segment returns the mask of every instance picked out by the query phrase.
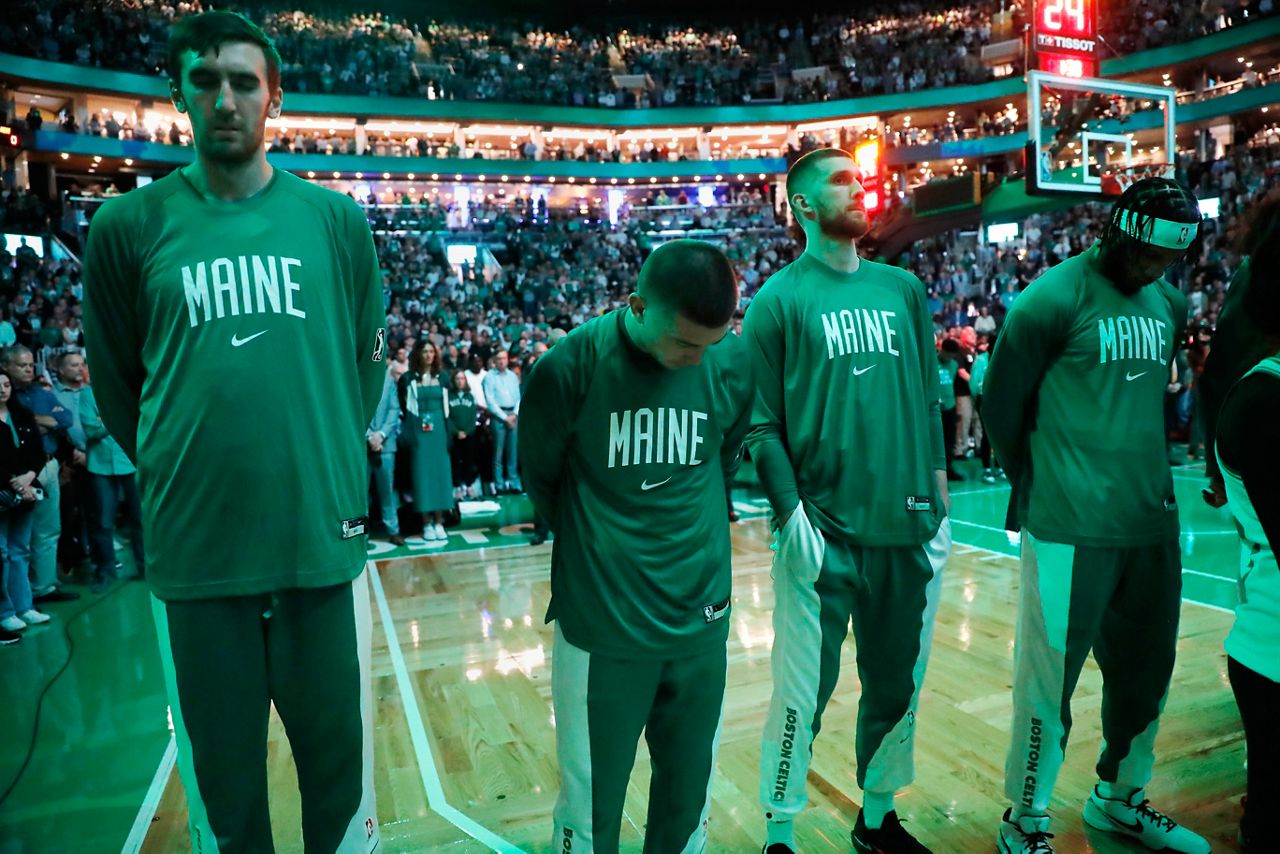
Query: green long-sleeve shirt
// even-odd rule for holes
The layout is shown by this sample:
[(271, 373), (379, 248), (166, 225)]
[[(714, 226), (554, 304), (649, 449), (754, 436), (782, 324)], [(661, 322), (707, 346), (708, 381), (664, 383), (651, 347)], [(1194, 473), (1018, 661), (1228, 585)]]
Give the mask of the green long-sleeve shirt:
[(806, 254), (770, 277), (752, 301), (744, 320), (744, 335), (753, 364), (758, 393), (747, 443), (777, 519), (789, 514), (801, 499), (810, 518), (825, 534), (865, 546), (917, 545), (933, 538), (945, 513), (938, 496), (936, 471), (946, 468), (941, 426), (938, 358), (923, 284), (906, 270), (863, 260), (854, 273), (843, 273)]
[(107, 429), (138, 467), (150, 584), (160, 599), (196, 599), (344, 583), (359, 575), (366, 557), (363, 518), (367, 515), (366, 432), (383, 387), (385, 338), (381, 277), (368, 224), (354, 201), (278, 170), (264, 189), (246, 201), (208, 201), (178, 172), (104, 204), (92, 221), (85, 260), (84, 327), (96, 398)]
[(555, 532), (548, 620), (555, 619), (569, 642), (591, 652), (622, 658), (672, 658), (725, 643), (732, 570), (725, 482), (737, 466), (750, 412), (753, 390), (742, 341), (732, 334), (706, 350), (701, 364), (668, 371), (638, 347), (625, 330), (625, 308), (587, 322), (542, 356), (529, 374), (521, 406), (519, 448), (524, 485), (534, 505)]
[(1179, 523), (1164, 435), (1164, 399), (1171, 361), (1186, 324), (1186, 299), (1175, 287), (1160, 278), (1132, 296), (1123, 295), (1100, 271), (1096, 246), (1055, 266), (1026, 288), (1010, 310), (987, 369), (983, 395), (983, 420), (993, 447), (1013, 484), (1008, 523), (1011, 530), (1025, 529), (1041, 540), (1077, 545), (1116, 547), (1161, 543), (1178, 535)]

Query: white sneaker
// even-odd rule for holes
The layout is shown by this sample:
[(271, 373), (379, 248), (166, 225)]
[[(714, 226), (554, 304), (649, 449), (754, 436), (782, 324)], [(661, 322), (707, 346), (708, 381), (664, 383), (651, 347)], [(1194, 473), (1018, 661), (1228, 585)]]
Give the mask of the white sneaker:
[(1015, 820), (1012, 816), (1012, 809), (1006, 809), (997, 837), (997, 846), (1001, 854), (1051, 854), (1054, 850), (1048, 841), (1053, 835), (1048, 833), (1049, 820), (1048, 816), (1024, 816)]
[(46, 623), (52, 620), (50, 616), (34, 609), (31, 609), (19, 615), (20, 619), (28, 625), (37, 625)]
[(1136, 840), (1150, 850), (1176, 852), (1180, 854), (1209, 854), (1211, 847), (1205, 839), (1151, 807), (1143, 789), (1136, 791), (1127, 800), (1102, 798), (1096, 785), (1084, 806), (1083, 817), (1087, 824), (1099, 830), (1123, 835)]
[(27, 629), (27, 623), (16, 615), (0, 620), (0, 627), (11, 632), (19, 632)]
[(448, 535), (442, 524), (436, 524), (434, 527), (436, 540), (447, 541)]

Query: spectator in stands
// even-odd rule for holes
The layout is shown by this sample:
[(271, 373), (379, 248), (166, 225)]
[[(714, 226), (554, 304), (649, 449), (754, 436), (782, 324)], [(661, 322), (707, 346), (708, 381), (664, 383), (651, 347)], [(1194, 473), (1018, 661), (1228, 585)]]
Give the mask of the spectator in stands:
[(479, 407), (476, 399), (470, 388), (467, 372), (456, 370), (452, 373), (450, 383), (448, 429), (451, 441), (450, 450), (455, 497), (473, 499), (479, 497), (480, 471), (477, 438)]
[[(996, 0), (956, 4), (954, 0), (927, 0), (923, 3), (861, 6), (852, 14), (816, 16), (804, 28), (781, 26), (775, 21), (745, 21), (735, 29), (660, 25), (604, 30), (580, 24), (567, 32), (508, 27), (496, 38), (493, 25), (396, 20), (377, 12), (324, 15), (262, 7), (250, 12), (276, 41), (283, 58), (286, 91), (523, 102), (604, 107), (733, 105), (763, 100), (810, 101), (915, 91), (991, 80), (996, 72), (980, 61), (982, 47), (1009, 35), (993, 35), (995, 21), (1010, 17)], [(161, 70), (166, 32), (178, 13), (201, 12), (201, 4), (122, 4), (86, 0), (56, 25), (40, 0), (13, 0), (11, 12), (0, 23), (0, 49), (55, 60), (152, 74)], [(1099, 30), (1124, 53), (1174, 43), (1273, 12), (1271, 0), (1264, 0), (1257, 10), (1242, 3), (1224, 15), (1196, 3), (1120, 4), (1103, 6)], [(954, 117), (932, 128), (910, 127), (886, 135), (889, 145), (947, 141), (956, 137)], [(977, 122), (982, 134), (1012, 133), (1017, 111), (1002, 110)], [(640, 90), (618, 91), (613, 74), (642, 74), (650, 84)], [(591, 159), (599, 154), (582, 143), (569, 150), (551, 143), (558, 156)], [(643, 160), (662, 160), (667, 152), (652, 142), (643, 149)], [(822, 73), (802, 83), (793, 79), (795, 70), (824, 67)], [(527, 156), (530, 143), (512, 143), (512, 154)], [(94, 32), (92, 43), (76, 34)], [(1022, 59), (1010, 63), (1020, 74)]]
[(29, 626), (48, 622), (51, 617), (35, 609), (28, 575), (33, 507), (40, 502), (37, 474), (44, 462), (42, 443), (33, 415), (13, 398), (12, 379), (6, 371), (0, 371), (0, 551), (2, 555), (4, 583), (0, 593), (0, 642), (7, 644), (17, 640), (17, 634)]
[(484, 379), (483, 388), (494, 436), (494, 480), (499, 494), (519, 493), (523, 491), (518, 472), (517, 459), (517, 423), (521, 396), (519, 379), (509, 368), (509, 356), (505, 350), (499, 350), (494, 357), (494, 368)]
[(939, 355), (939, 377), (942, 405), (941, 414), (945, 449), (947, 458), (946, 469), (948, 481), (959, 481), (964, 479), (954, 468), (955, 449), (957, 440), (957, 424), (958, 420), (955, 387), (955, 381), (958, 371), (958, 361), (961, 350), (960, 342), (953, 338), (945, 338), (941, 344)]
[(146, 575), (140, 496), (136, 482), (136, 469), (121, 447), (110, 435), (102, 421), (92, 386), (86, 385), (80, 389), (80, 415), (87, 443), (86, 466), (90, 480), (92, 499), (89, 526), (93, 572), (92, 592), (102, 592), (118, 577), (115, 544), (118, 514), (123, 507), (125, 522), (124, 531), (127, 535), (135, 566), (133, 578), (141, 580)]
[(955, 355), (955, 367), (954, 388), (957, 422), (954, 452), (955, 459), (965, 459), (975, 446), (973, 430), (976, 424), (979, 437), (981, 428), (979, 419), (974, 418), (974, 406), (970, 382), (973, 363), (976, 352), (976, 335), (972, 327), (966, 325), (959, 328), (955, 338), (960, 345), (959, 350)]
[(34, 357), (30, 348), (17, 344), (5, 351), (2, 359), (6, 372), (13, 382), (14, 399), (34, 415), (42, 439), (45, 461), (38, 472), (38, 480), (46, 498), (34, 507), (32, 519), (32, 541), (30, 547), (30, 569), (32, 592), (37, 603), (68, 601), (80, 598), (79, 594), (62, 589), (57, 574), (57, 548), (61, 533), (59, 455), (71, 447), (66, 435), (72, 424), (72, 414), (61, 405), (54, 394), (36, 381)]
[(990, 306), (984, 303), (979, 309), (979, 315), (974, 321), (973, 327), (975, 332), (980, 335), (988, 335), (995, 332), (997, 328), (997, 324), (995, 319), (991, 314)]
[[(13, 324), (8, 320), (9, 312), (6, 307), (0, 305), (0, 347), (8, 347), (17, 342), (16, 333)], [(3, 257), (0, 257), (0, 266), (7, 268), (8, 264), (4, 263)]]
[(399, 384), (402, 419), (399, 443), (412, 449), (411, 463), (413, 505), (423, 520), (423, 541), (443, 546), (447, 539), (444, 524), (444, 514), (454, 508), (454, 502), (447, 430), (448, 406), (447, 389), (443, 386), (439, 352), (429, 340), (416, 345), (409, 358), (410, 370), (401, 377)]
[(398, 517), (399, 506), (394, 483), (397, 442), (401, 424), (401, 415), (397, 392), (397, 384), (388, 373), (378, 405), (366, 435), (370, 476), (377, 498), (384, 528), (390, 542), (398, 547), (406, 542), (400, 532)]
[(986, 370), (989, 363), (990, 350), (994, 345), (996, 335), (992, 333), (978, 336), (978, 349), (971, 372), (970, 386), (974, 397), (974, 406), (977, 416), (974, 420), (977, 425), (979, 440), (978, 450), (983, 468), (982, 481), (987, 484), (995, 484), (998, 478), (1003, 476), (1003, 471), (994, 466), (992, 451), (989, 439), (981, 420), (982, 394)]
[(55, 371), (52, 390), (61, 405), (72, 415), (72, 425), (66, 434), (72, 446), (70, 457), (61, 474), (61, 536), (58, 549), (58, 565), (64, 573), (70, 575), (75, 567), (79, 566), (89, 554), (88, 520), (90, 513), (90, 487), (87, 469), (86, 436), (80, 416), (81, 391), (85, 385), (85, 360), (79, 351), (70, 350), (55, 356), (52, 361)]
[(487, 410), (487, 402), (484, 395), (483, 382), (488, 373), (485, 364), (485, 358), (481, 356), (479, 352), (472, 350), (469, 354), (467, 363), (468, 367), (465, 373), (468, 387), (476, 401), (477, 406), (482, 410)]

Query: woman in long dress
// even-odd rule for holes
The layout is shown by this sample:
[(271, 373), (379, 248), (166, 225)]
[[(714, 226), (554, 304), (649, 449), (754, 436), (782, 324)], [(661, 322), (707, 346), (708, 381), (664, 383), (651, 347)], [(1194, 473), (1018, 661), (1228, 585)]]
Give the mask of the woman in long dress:
[(412, 476), (414, 508), (423, 517), (423, 540), (442, 543), (448, 539), (443, 526), (444, 513), (454, 507), (451, 466), (448, 448), (448, 395), (444, 384), (439, 351), (430, 340), (423, 340), (409, 355), (409, 369), (398, 381), (402, 413), (401, 443), (412, 448)]

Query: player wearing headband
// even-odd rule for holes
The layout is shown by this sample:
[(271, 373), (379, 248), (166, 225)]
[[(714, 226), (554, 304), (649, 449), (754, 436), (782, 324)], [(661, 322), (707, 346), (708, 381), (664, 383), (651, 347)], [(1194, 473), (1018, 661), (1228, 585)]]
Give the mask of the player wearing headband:
[(1153, 746), (1174, 663), (1181, 590), (1179, 523), (1163, 430), (1163, 406), (1170, 361), (1186, 324), (1186, 299), (1160, 276), (1194, 244), (1201, 220), (1196, 199), (1173, 180), (1153, 178), (1134, 183), (1117, 201), (1101, 240), (1082, 254), (1060, 263), (1031, 284), (1012, 306), (985, 377), (983, 416), (992, 444), (1013, 485), (1007, 528), (1021, 531), (1021, 591), (1014, 663), (1012, 741), (1006, 764), (1006, 794), (1012, 801), (997, 835), (1000, 852), (1052, 853), (1047, 811), (1071, 726), (1070, 699), (1085, 659), (1092, 649), (1104, 679), (1102, 710), (1103, 745), (1096, 769), (1099, 780), (1084, 805), (1084, 820), (1095, 828), (1129, 837), (1151, 849), (1197, 854), (1210, 851), (1207, 841), (1150, 807), (1144, 793), (1154, 763)]

